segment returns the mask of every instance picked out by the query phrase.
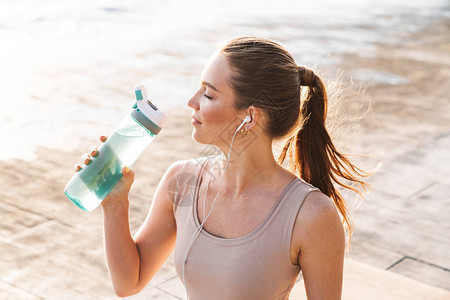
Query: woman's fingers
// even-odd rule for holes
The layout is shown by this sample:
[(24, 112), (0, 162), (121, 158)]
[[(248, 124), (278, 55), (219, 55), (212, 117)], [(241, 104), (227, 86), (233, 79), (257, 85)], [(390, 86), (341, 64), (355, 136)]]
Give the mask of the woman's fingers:
[[(81, 158), (81, 160), (84, 165), (88, 165), (92, 162), (92, 158), (95, 157), (96, 157), (100, 154), (97, 148), (98, 147), (92, 146), (88, 149), (88, 152), (83, 154)], [(81, 164), (77, 164), (75, 167), (75, 172), (78, 172), (83, 168)], [(107, 139), (107, 136), (102, 136), (104, 135), (100, 136), (100, 140), (103, 144)]]
[(89, 154), (85, 153), (82, 156), (81, 161), (82, 159), (82, 163), (86, 164), (84, 165), (89, 165), (91, 162), (91, 156)]
[(79, 164), (77, 164), (74, 169), (75, 169), (75, 172), (79, 172), (82, 168), (83, 167)]
[(99, 153), (98, 154), (98, 149), (96, 147), (92, 146), (91, 146), (88, 151), (88, 154), (92, 157), (97, 157)]

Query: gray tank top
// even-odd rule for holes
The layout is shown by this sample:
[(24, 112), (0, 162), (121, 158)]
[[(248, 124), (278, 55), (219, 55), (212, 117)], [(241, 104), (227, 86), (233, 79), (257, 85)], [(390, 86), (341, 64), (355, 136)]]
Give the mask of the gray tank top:
[[(184, 273), (189, 300), (247, 300), (256, 299), (261, 300), (288, 299), (291, 290), (301, 269), (299, 265), (292, 264), (290, 257), (290, 248), (292, 232), (295, 220), (307, 194), (318, 189), (300, 179), (296, 178), (287, 185), (263, 221), (252, 231), (246, 235), (230, 239), (218, 237), (207, 232), (203, 229), (193, 242), (187, 256)], [(174, 197), (174, 212), (177, 228), (177, 234), (174, 252), (174, 263), (177, 273), (182, 281), (183, 275), (183, 258), (193, 236), (200, 224), (197, 214), (197, 200), (201, 176), (210, 157), (203, 157), (199, 159), (188, 160), (186, 164), (192, 164), (190, 170), (195, 170), (194, 174), (185, 172), (177, 181)]]

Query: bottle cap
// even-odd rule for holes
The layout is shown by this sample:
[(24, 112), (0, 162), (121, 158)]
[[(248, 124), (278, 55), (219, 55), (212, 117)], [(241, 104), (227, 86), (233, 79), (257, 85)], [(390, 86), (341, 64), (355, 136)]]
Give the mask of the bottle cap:
[(131, 115), (136, 121), (148, 130), (154, 134), (158, 134), (164, 125), (167, 114), (157, 108), (147, 97), (146, 89), (141, 83), (135, 86), (136, 103), (133, 108)]

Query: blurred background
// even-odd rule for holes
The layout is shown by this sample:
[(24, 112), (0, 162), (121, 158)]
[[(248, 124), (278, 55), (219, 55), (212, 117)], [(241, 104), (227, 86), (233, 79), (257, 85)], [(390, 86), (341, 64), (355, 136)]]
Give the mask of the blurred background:
[[(408, 278), (410, 286), (446, 297), (450, 288), (450, 170), (450, 100), (448, 95), (450, 75), (450, 2), (443, 0), (389, 0), (243, 1), (127, 1), (62, 1), (0, 0), (0, 186), (0, 299), (115, 299), (104, 259), (101, 208), (89, 213), (79, 210), (63, 194), (64, 185), (73, 174), (73, 167), (90, 145), (97, 145), (99, 135), (109, 135), (134, 104), (134, 84), (144, 83), (151, 100), (169, 115), (165, 128), (134, 165), (136, 180), (131, 192), (130, 230), (134, 233), (145, 218), (157, 185), (167, 167), (176, 160), (202, 156), (205, 146), (192, 141), (191, 109), (185, 104), (198, 87), (202, 69), (210, 55), (229, 39), (238, 36), (259, 36), (276, 40), (293, 55), (297, 63), (311, 68), (324, 78), (328, 85), (337, 87), (339, 102), (332, 102), (329, 120), (336, 144), (364, 169), (377, 171), (369, 180), (374, 190), (362, 200), (355, 195), (346, 194), (355, 224), (355, 231), (348, 257), (384, 274), (395, 274)], [(132, 299), (184, 299), (184, 288), (176, 274), (171, 256), (146, 289)], [(344, 295), (351, 295), (351, 282), (344, 277)], [(296, 286), (302, 288), (301, 274)]]

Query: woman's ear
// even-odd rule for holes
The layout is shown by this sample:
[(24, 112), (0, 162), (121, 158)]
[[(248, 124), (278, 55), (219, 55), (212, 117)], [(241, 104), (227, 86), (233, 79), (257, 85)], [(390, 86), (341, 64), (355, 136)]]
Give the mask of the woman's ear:
[(249, 106), (247, 109), (247, 115), (250, 116), (250, 121), (245, 124), (244, 127), (247, 130), (251, 130), (259, 123), (257, 122), (261, 122), (261, 109), (257, 107), (253, 106)]

